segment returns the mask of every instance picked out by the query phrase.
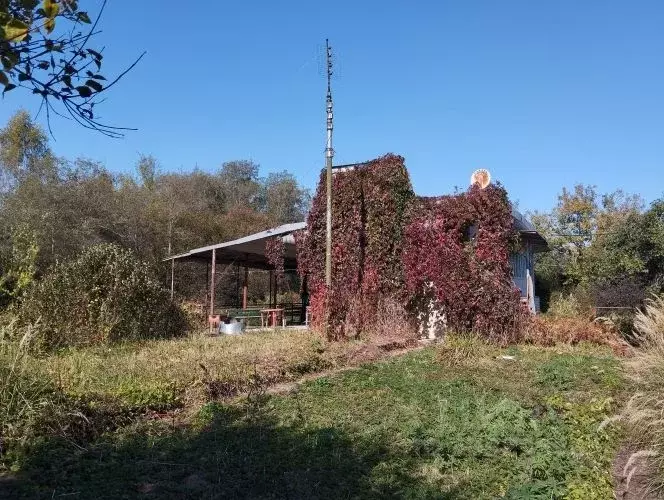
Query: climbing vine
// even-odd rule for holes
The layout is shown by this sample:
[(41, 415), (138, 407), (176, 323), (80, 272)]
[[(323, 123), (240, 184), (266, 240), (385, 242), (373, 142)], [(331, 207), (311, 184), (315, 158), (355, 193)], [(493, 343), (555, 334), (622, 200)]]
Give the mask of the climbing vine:
[(266, 240), (265, 245), (265, 253), (268, 263), (274, 268), (275, 272), (277, 287), (283, 289), (286, 281), (285, 278), (285, 246), (281, 237), (274, 237)]
[(446, 326), (457, 331), (473, 331), (501, 344), (516, 340), (526, 316), (520, 302), (519, 293), (512, 283), (509, 262), (509, 253), (517, 243), (518, 237), (514, 230), (511, 208), (506, 191), (499, 185), (481, 189), (475, 185), (460, 195), (419, 199), (411, 221), (406, 228), (406, 246), (403, 253), (403, 266), (410, 307), (416, 310), (429, 303), (424, 298), (435, 300), (438, 309), (444, 315)]
[(299, 274), (308, 280), (313, 327), (326, 325), (329, 339), (338, 339), (358, 335), (375, 320), (380, 300), (388, 298), (405, 304), (415, 320), (422, 321), (433, 314), (449, 328), (461, 331), (474, 331), (500, 343), (510, 342), (518, 336), (525, 316), (510, 275), (509, 252), (518, 242), (507, 192), (499, 185), (483, 189), (475, 186), (462, 194), (432, 198), (415, 197), (402, 157), (390, 154), (351, 169), (333, 174), (333, 212), (332, 285), (329, 290), (325, 284), (326, 194), (324, 173), (321, 177), (307, 223), (307, 230), (296, 238)]
[(298, 241), (298, 263), (300, 274), (307, 277), (310, 294), (310, 304), (314, 326), (320, 326), (325, 320), (326, 304), (328, 317), (328, 336), (333, 339), (357, 335), (362, 331), (366, 321), (370, 321), (381, 298), (398, 294), (403, 287), (403, 275), (401, 263), (401, 253), (404, 225), (414, 194), (402, 157), (390, 154), (346, 171), (335, 173), (333, 180), (333, 208), (332, 285), (329, 291), (325, 285), (326, 192), (324, 172), (321, 177), (308, 219), (306, 232)]

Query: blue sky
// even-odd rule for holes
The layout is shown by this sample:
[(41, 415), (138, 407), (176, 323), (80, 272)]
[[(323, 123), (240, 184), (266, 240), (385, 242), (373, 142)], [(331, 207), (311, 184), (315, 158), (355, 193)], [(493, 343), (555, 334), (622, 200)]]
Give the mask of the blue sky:
[[(131, 171), (140, 152), (157, 156), (165, 170), (189, 170), (197, 166), (210, 172), (229, 159), (253, 159), (266, 172), (288, 169), (306, 186), (313, 188), (324, 161), (325, 121), (325, 83), (319, 61), (326, 36), (330, 38), (337, 58), (338, 74), (334, 81), (336, 163), (363, 161), (391, 151), (404, 156), (418, 195), (448, 194), (457, 186), (465, 188), (472, 170), (486, 167), (505, 185), (522, 210), (546, 209), (552, 206), (560, 189), (578, 182), (596, 184), (602, 192), (620, 188), (651, 201), (664, 193), (664, 1), (560, 0), (463, 0), (432, 2), (353, 1), (317, 2), (224, 2), (201, 0), (192, 3), (145, 0), (131, 2), (109, 1), (98, 45), (106, 45), (106, 73), (120, 69), (146, 49), (146, 58), (109, 95), (99, 112), (111, 123), (139, 128), (122, 140), (112, 140), (56, 119), (54, 151), (68, 157), (84, 156), (101, 160), (113, 171)], [(38, 102), (16, 90), (5, 97), (0, 108), (0, 124), (21, 106), (35, 112)], [(94, 13), (100, 2), (83, 0), (79, 3)]]

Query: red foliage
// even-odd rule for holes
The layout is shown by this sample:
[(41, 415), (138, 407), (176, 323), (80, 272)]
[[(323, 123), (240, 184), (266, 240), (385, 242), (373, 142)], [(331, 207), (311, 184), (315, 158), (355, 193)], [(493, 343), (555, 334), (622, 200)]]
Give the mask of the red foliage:
[(458, 331), (473, 331), (500, 343), (515, 341), (520, 333), (525, 314), (510, 275), (509, 252), (516, 239), (510, 205), (505, 190), (499, 186), (491, 186), (483, 190), (473, 186), (465, 194), (435, 198), (422, 198), (413, 211), (413, 217), (406, 229), (406, 246), (403, 254), (404, 274), (411, 305), (416, 309), (423, 306), (417, 299), (432, 289), (438, 306), (445, 313), (447, 326)]
[(274, 267), (276, 276), (277, 286), (283, 288), (285, 281), (285, 267), (284, 263), (285, 257), (285, 246), (281, 237), (274, 237), (266, 240), (265, 245), (265, 253), (268, 263)]
[(387, 155), (349, 171), (335, 173), (333, 181), (333, 282), (330, 291), (325, 286), (326, 191), (323, 173), (309, 214), (306, 233), (297, 239), (299, 273), (308, 280), (313, 324), (320, 327), (324, 324), (326, 309), (328, 316), (328, 337), (338, 339), (368, 330), (376, 322), (378, 305), (384, 300), (395, 300), (408, 305), (414, 317), (432, 295), (451, 328), (462, 331), (475, 331), (501, 343), (513, 341), (519, 333), (525, 314), (510, 276), (509, 249), (516, 241), (511, 208), (505, 190), (497, 185), (483, 190), (475, 187), (460, 195), (435, 198), (415, 198), (402, 156)]
[(307, 277), (311, 293), (310, 302), (314, 326), (321, 326), (325, 318), (326, 300), (328, 308), (329, 338), (338, 339), (363, 330), (364, 323), (374, 315), (381, 296), (397, 295), (403, 287), (403, 275), (401, 261), (402, 238), (408, 209), (414, 195), (402, 157), (390, 154), (348, 171), (335, 173), (333, 180), (333, 281), (331, 290), (326, 290), (325, 282), (326, 190), (323, 172), (308, 218), (307, 233), (298, 242), (298, 263), (300, 274)]
[(532, 319), (527, 328), (524, 340), (535, 345), (552, 346), (560, 344), (575, 345), (584, 342), (609, 346), (617, 355), (626, 355), (630, 353), (630, 347), (617, 330), (607, 325), (582, 317), (553, 317), (539, 316)]

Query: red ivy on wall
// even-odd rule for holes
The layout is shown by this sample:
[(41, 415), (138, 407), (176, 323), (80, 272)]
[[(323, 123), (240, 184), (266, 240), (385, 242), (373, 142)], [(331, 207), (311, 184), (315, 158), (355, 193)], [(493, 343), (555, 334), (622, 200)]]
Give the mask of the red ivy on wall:
[(348, 171), (335, 173), (333, 180), (333, 282), (330, 291), (325, 285), (326, 190), (324, 172), (321, 177), (308, 219), (306, 232), (296, 238), (300, 276), (308, 278), (313, 326), (322, 326), (327, 305), (330, 339), (338, 339), (359, 334), (376, 316), (377, 306), (382, 297), (396, 299), (407, 305), (416, 318), (424, 295), (432, 293), (450, 328), (461, 331), (475, 331), (501, 343), (511, 341), (518, 332), (523, 315), (518, 293), (512, 284), (508, 255), (516, 239), (510, 205), (505, 190), (498, 185), (482, 190), (475, 186), (463, 194), (433, 198), (416, 198), (402, 157), (389, 154)]
[(323, 171), (307, 222), (307, 231), (298, 241), (298, 265), (301, 276), (306, 276), (310, 292), (310, 302), (314, 326), (322, 324), (327, 300), (330, 339), (338, 339), (360, 333), (366, 321), (371, 320), (381, 296), (399, 294), (404, 285), (401, 258), (403, 232), (408, 210), (414, 195), (408, 174), (402, 157), (390, 154), (347, 171), (335, 173), (333, 179), (333, 210), (332, 287), (328, 291), (325, 285), (326, 187)]
[(499, 185), (484, 189), (474, 186), (463, 194), (433, 198), (421, 198), (413, 211), (413, 216), (406, 230), (406, 245), (403, 255), (405, 279), (411, 306), (418, 307), (420, 298), (428, 290), (433, 290), (437, 304), (446, 316), (447, 326), (457, 331), (473, 331), (501, 344), (512, 342), (519, 336), (525, 315), (517, 290), (512, 283), (508, 252), (517, 244), (517, 234), (514, 229), (511, 208), (506, 191)]

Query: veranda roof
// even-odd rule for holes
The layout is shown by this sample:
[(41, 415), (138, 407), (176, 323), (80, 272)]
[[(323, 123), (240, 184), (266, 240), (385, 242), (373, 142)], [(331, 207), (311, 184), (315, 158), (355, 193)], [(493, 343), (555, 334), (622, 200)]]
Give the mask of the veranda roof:
[(241, 264), (260, 269), (270, 269), (274, 267), (269, 264), (266, 254), (265, 241), (271, 238), (281, 237), (284, 244), (285, 256), (284, 263), (286, 268), (294, 268), (296, 264), (296, 256), (295, 241), (293, 233), (306, 228), (306, 222), (286, 224), (238, 239), (226, 242), (194, 249), (182, 254), (167, 257), (163, 261), (210, 261), (214, 249), (216, 262), (222, 264)]

